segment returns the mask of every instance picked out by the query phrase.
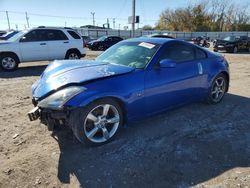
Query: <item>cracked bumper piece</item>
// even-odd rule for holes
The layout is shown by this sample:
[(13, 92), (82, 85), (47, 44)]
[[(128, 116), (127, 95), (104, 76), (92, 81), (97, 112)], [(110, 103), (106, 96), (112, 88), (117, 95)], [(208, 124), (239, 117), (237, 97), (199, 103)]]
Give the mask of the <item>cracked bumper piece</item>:
[(29, 116), (30, 121), (34, 121), (38, 119), (40, 119), (41, 123), (47, 126), (49, 130), (53, 130), (54, 126), (57, 125), (61, 125), (66, 124), (67, 121), (68, 123), (69, 115), (69, 111), (67, 110), (58, 110), (42, 109), (38, 107), (34, 107), (28, 114), (28, 118)]

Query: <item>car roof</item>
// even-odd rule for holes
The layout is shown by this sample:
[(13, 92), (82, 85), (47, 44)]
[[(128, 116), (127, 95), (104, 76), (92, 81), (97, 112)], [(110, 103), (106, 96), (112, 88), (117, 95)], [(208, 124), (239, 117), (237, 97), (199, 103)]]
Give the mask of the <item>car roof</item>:
[(39, 26), (37, 27), (32, 28), (29, 30), (38, 29), (54, 29), (67, 30), (76, 30), (73, 28), (67, 27), (63, 27), (49, 26)]
[(182, 40), (178, 40), (169, 38), (163, 38), (151, 37), (153, 38), (147, 37), (141, 37), (139, 38), (135, 38), (126, 40), (126, 41), (135, 42), (145, 42), (159, 44), (161, 45), (171, 41), (180, 41)]

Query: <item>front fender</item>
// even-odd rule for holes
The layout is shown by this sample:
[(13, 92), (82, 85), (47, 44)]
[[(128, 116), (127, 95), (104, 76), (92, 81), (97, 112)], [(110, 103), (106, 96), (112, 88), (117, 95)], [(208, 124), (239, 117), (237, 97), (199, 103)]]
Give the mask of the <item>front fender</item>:
[(95, 101), (99, 99), (110, 97), (118, 99), (118, 100), (123, 102), (126, 106), (125, 98), (121, 97), (119, 94), (115, 93), (106, 93), (88, 92), (83, 92), (76, 96), (75, 96), (68, 101), (63, 105), (74, 109), (75, 108), (84, 107), (91, 103), (91, 102)]

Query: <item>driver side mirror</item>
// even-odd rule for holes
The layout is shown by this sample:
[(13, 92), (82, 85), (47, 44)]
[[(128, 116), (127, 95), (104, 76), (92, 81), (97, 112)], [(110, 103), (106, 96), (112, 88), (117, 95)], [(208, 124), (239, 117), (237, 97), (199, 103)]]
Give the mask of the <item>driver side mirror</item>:
[(19, 42), (25, 42), (26, 38), (24, 35), (20, 40)]
[(176, 61), (169, 59), (164, 59), (160, 61), (159, 64), (161, 68), (175, 68), (177, 63), (176, 62)]

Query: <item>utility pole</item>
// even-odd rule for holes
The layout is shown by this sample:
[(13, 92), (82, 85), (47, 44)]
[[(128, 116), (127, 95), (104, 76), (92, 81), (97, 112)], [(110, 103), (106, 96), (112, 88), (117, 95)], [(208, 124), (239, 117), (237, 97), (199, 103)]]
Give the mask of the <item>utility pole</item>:
[(67, 27), (67, 22), (65, 20), (65, 27)]
[(91, 12), (92, 17), (93, 21), (93, 26), (95, 26), (95, 19), (94, 15), (95, 17), (95, 12)]
[(115, 18), (113, 18), (113, 29), (115, 29)]
[(29, 18), (27, 12), (25, 12), (27, 24), (28, 29), (29, 27)]
[(6, 15), (8, 24), (9, 32), (10, 30), (10, 23), (8, 13), (8, 11), (6, 11)]
[(132, 0), (132, 37), (135, 37), (135, 0)]
[(109, 29), (110, 28), (109, 19), (108, 17), (107, 19), (107, 28)]

